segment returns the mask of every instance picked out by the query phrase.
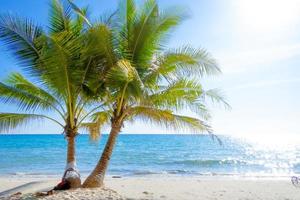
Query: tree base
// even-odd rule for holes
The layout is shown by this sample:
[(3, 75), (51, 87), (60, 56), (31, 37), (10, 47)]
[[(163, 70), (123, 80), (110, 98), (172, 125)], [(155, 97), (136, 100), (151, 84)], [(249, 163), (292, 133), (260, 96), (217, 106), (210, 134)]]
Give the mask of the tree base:
[(81, 182), (80, 175), (76, 170), (72, 169), (67, 169), (69, 170), (66, 170), (63, 177), (61, 182), (53, 189), (56, 190), (64, 190), (80, 188), (81, 186)]
[(78, 176), (77, 178), (69, 178), (65, 179), (67, 183), (68, 182), (70, 185), (70, 189), (74, 189), (82, 187), (81, 186), (81, 180)]
[(102, 179), (102, 177), (98, 178), (96, 177), (98, 176), (89, 176), (85, 181), (82, 186), (84, 188), (99, 188), (104, 187), (103, 177)]

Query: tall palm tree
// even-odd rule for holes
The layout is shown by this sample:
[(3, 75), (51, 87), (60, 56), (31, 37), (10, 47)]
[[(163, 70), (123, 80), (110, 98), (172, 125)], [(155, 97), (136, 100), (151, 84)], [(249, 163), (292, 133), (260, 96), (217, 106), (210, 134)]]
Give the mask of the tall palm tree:
[[(67, 5), (63, 5), (60, 1), (52, 0), (51, 6), (49, 31), (45, 32), (40, 26), (35, 25), (31, 20), (18, 17), (7, 14), (0, 17), (0, 39), (5, 42), (9, 49), (17, 59), (25, 71), (31, 76), (33, 81), (28, 80), (22, 75), (18, 73), (11, 74), (8, 79), (0, 83), (0, 100), (4, 103), (15, 103), (22, 112), (18, 113), (0, 113), (0, 131), (8, 131), (19, 126), (28, 124), (33, 120), (37, 120), (46, 119), (54, 122), (61, 127), (64, 134), (67, 140), (67, 163), (63, 179), (68, 180), (72, 189), (81, 186), (80, 176), (76, 167), (75, 148), (75, 139), (78, 134), (78, 130), (84, 122), (86, 118), (96, 113), (101, 109), (102, 105), (92, 103), (95, 98), (99, 101), (99, 95), (94, 95), (99, 88), (94, 87), (95, 77), (93, 71), (99, 64), (99, 52), (92, 46), (87, 34), (89, 25), (85, 17), (85, 9), (79, 9), (71, 2)], [(99, 135), (99, 131), (91, 131), (93, 139)], [(55, 112), (58, 118), (52, 117)], [(77, 15), (72, 11), (72, 7), (76, 11)], [(93, 84), (93, 90), (89, 89)]]
[[(213, 90), (205, 91), (200, 83), (200, 79), (205, 75), (211, 75), (221, 73), (214, 59), (203, 49), (195, 49), (189, 46), (185, 46), (174, 50), (169, 50), (165, 48), (166, 40), (173, 29), (177, 27), (184, 18), (184, 15), (180, 15), (176, 10), (171, 10), (163, 11), (159, 10), (155, 0), (147, 0), (142, 8), (138, 9), (135, 4), (134, 0), (121, 1), (118, 11), (118, 18), (111, 25), (109, 42), (98, 44), (106, 47), (109, 52), (107, 59), (107, 69), (104, 74), (102, 70), (101, 73), (104, 77), (106, 88), (109, 90), (107, 100), (111, 106), (108, 112), (100, 112), (94, 122), (88, 123), (92, 127), (99, 123), (99, 119), (102, 125), (108, 117), (105, 118), (100, 116), (110, 116), (111, 130), (103, 152), (95, 168), (85, 181), (82, 187), (101, 187), (103, 182), (116, 140), (125, 122), (140, 119), (160, 125), (162, 125), (169, 129), (184, 129), (195, 132), (202, 132), (206, 131), (211, 133), (211, 128), (206, 122), (210, 117), (207, 107), (206, 100), (208, 97), (215, 101), (227, 104), (219, 94), (217, 90)], [(180, 115), (181, 110), (189, 109), (197, 113), (199, 118)]]

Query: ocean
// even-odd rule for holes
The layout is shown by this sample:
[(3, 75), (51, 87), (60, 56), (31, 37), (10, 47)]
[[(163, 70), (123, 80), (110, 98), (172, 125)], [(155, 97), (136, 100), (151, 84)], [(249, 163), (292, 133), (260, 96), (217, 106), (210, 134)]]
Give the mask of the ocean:
[[(300, 143), (283, 147), (277, 146), (271, 148), (248, 142), (245, 140), (227, 136), (219, 136), (223, 144), (220, 144), (207, 135), (143, 135), (121, 134), (118, 139), (111, 161), (108, 173), (109, 175), (130, 176), (136, 176), (156, 174), (168, 174), (184, 176), (212, 176), (216, 175), (231, 176), (251, 176), (278, 177), (295, 175), (300, 173)], [(65, 166), (66, 150), (66, 142), (63, 135), (30, 135), (26, 134), (6, 135), (2, 134), (0, 137), (0, 176), (16, 175), (21, 176), (53, 176), (62, 175)], [(77, 164), (80, 171), (83, 175), (87, 175), (94, 167), (99, 157), (108, 135), (103, 135), (99, 142), (90, 142), (88, 135), (79, 135), (76, 140), (77, 152)]]

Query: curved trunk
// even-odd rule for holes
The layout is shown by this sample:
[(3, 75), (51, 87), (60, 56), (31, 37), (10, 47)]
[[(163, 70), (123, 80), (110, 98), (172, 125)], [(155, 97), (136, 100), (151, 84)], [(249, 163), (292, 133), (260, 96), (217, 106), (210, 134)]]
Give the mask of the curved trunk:
[(117, 122), (117, 120), (115, 120), (112, 124), (111, 129), (108, 140), (106, 144), (100, 159), (92, 172), (87, 178), (83, 184), (82, 186), (85, 188), (92, 188), (99, 187), (103, 186), (103, 183), (105, 175), (113, 150), (114, 146), (116, 142), (116, 139), (121, 130), (122, 122)]
[(71, 135), (72, 136), (67, 137), (67, 163), (65, 171), (62, 180), (68, 182), (70, 189), (75, 188), (77, 188), (81, 186), (81, 181), (79, 172), (77, 169), (76, 165), (75, 150), (75, 136)]

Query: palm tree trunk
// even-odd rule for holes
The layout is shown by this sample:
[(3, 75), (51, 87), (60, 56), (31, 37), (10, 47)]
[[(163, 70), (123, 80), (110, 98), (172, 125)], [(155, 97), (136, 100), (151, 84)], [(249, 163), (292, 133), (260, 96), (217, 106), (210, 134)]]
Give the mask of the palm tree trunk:
[(81, 181), (79, 172), (77, 169), (76, 165), (75, 150), (75, 136), (70, 134), (69, 138), (68, 136), (67, 139), (67, 163), (65, 171), (63, 176), (63, 180), (68, 182), (70, 184), (70, 188), (77, 188), (81, 186)]
[(89, 188), (102, 187), (105, 175), (113, 150), (117, 137), (121, 130), (122, 122), (118, 122), (116, 119), (112, 124), (111, 129), (108, 140), (106, 144), (100, 159), (92, 172), (85, 181), (82, 186), (85, 188)]

